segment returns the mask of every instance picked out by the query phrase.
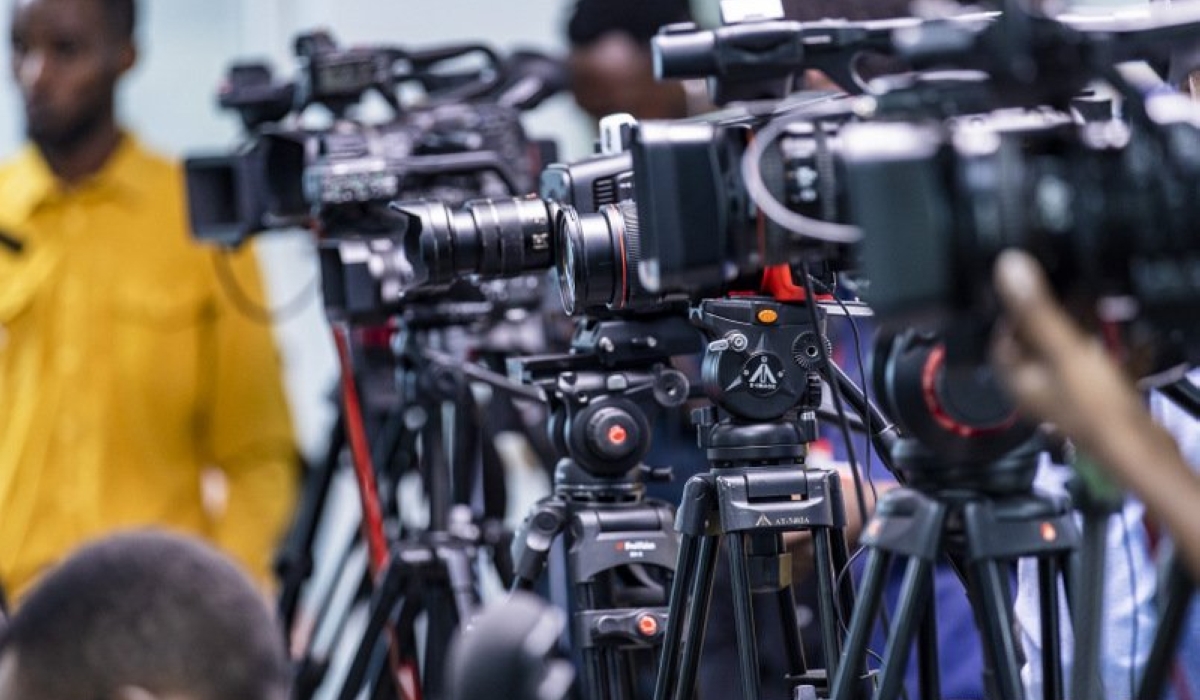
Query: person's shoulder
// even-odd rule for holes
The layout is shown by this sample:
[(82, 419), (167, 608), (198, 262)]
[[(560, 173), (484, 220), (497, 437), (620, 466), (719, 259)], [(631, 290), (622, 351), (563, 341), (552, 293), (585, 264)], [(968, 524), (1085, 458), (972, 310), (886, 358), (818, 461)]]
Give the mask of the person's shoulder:
[(0, 158), (0, 177), (11, 177), (14, 172), (20, 169), (22, 160), (20, 151), (17, 153), (11, 153)]
[(32, 146), (27, 145), (14, 152), (0, 157), (0, 183), (28, 177), (38, 166), (37, 158)]
[(177, 176), (180, 171), (180, 165), (177, 159), (169, 156), (135, 137), (129, 136), (129, 152), (138, 169), (146, 173), (157, 173), (165, 176), (170, 175)]

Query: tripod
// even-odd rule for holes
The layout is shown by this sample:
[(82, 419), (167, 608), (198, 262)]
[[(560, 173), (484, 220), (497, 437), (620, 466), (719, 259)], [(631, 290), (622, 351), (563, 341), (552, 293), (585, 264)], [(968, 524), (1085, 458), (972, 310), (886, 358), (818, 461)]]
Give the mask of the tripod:
[[(965, 576), (969, 598), (982, 638), (985, 657), (985, 682), (991, 698), (1019, 700), (1023, 697), (1019, 674), (1020, 663), (1014, 634), (1008, 564), (1020, 557), (1037, 558), (1044, 659), (1042, 668), (1047, 700), (1063, 698), (1064, 685), (1058, 650), (1060, 642), (1058, 580), (1068, 578), (1068, 560), (1080, 542), (1068, 499), (1045, 496), (1019, 489), (998, 491), (984, 485), (935, 487), (924, 483), (921, 488), (899, 488), (882, 495), (862, 540), (870, 551), (846, 642), (846, 665), (835, 677), (831, 699), (848, 700), (854, 696), (855, 679), (852, 664), (865, 657), (870, 628), (882, 604), (885, 575), (895, 557), (908, 558), (898, 604), (886, 643), (875, 699), (892, 699), (900, 695), (912, 642), (918, 641), (920, 698), (941, 698), (937, 658), (935, 611), (931, 603), (934, 567), (938, 557), (947, 554)], [(1021, 469), (1032, 479), (1038, 455), (1036, 448), (1006, 457), (1011, 463), (961, 465), (974, 471)], [(899, 450), (914, 450), (907, 455), (897, 454), (897, 466), (911, 473), (921, 460), (925, 469), (945, 468), (930, 453), (922, 453), (909, 441), (901, 441)]]
[(856, 670), (865, 657), (870, 630), (882, 604), (886, 574), (895, 557), (907, 559), (899, 600), (885, 645), (875, 698), (890, 700), (900, 695), (912, 642), (917, 642), (920, 698), (940, 699), (935, 607), (931, 604), (933, 567), (939, 556), (946, 555), (965, 583), (984, 651), (984, 683), (989, 699), (1022, 700), (1020, 664), (1014, 632), (1009, 565), (1019, 557), (1037, 559), (1045, 700), (1060, 700), (1065, 696), (1060, 647), (1058, 584), (1061, 578), (1070, 592), (1072, 556), (1081, 542), (1068, 500), (1036, 493), (1032, 487), (1042, 446), (1032, 426), (1018, 422), (990, 375), (976, 366), (950, 363), (941, 336), (911, 332), (880, 338), (874, 370), (878, 394), (885, 397), (907, 435), (892, 447), (893, 462), (907, 484), (882, 496), (862, 538), (869, 553), (845, 646), (845, 663), (834, 677), (831, 700), (859, 698)]
[(660, 407), (681, 405), (688, 397), (688, 382), (681, 373), (662, 366), (670, 355), (694, 352), (698, 336), (681, 316), (655, 320), (583, 321), (573, 341), (574, 354), (512, 360), (511, 365), (527, 381), (544, 387), (551, 406), (551, 439), (566, 455), (556, 466), (553, 493), (535, 505), (514, 542), (515, 589), (530, 589), (541, 576), (555, 543), (561, 540), (566, 550), (566, 577), (570, 590), (562, 606), (570, 610), (572, 647), (580, 651), (582, 694), (588, 700), (631, 700), (638, 697), (639, 672), (649, 671), (666, 622), (666, 589), (675, 570), (677, 538), (671, 528), (673, 512), (669, 504), (644, 498), (643, 474), (660, 479), (670, 471), (650, 470), (639, 464), (649, 448), (651, 424)]
[[(477, 604), (476, 564), (481, 553), (488, 551), (502, 581), (511, 581), (509, 535), (502, 522), (505, 506), (502, 465), (493, 440), (497, 430), (520, 426), (505, 415), (515, 413), (512, 398), (541, 399), (528, 387), (516, 385), (466, 361), (479, 354), (513, 352), (507, 344), (494, 338), (523, 317), (511, 283), (504, 298), (493, 298), (469, 286), (448, 297), (413, 298), (388, 311), (395, 324), (364, 317), (374, 325), (358, 328), (359, 346), (371, 374), (355, 373), (366, 385), (375, 421), (359, 420), (373, 436), (368, 450), (360, 439), (358, 453), (369, 452), (365, 470), (355, 463), (365, 514), (373, 505), (376, 516), (363, 531), (383, 544), (371, 549), (370, 576), (358, 560), (362, 550), (352, 540), (345, 548), (336, 578), (324, 598), (316, 628), (301, 661), (295, 697), (310, 697), (325, 680), (327, 668), (355, 602), (370, 592), (370, 619), (340, 693), (350, 698), (370, 678), (374, 695), (391, 691), (381, 660), (387, 650), (398, 675), (410, 687), (399, 691), (407, 697), (414, 692), (440, 693), (441, 665), (453, 629)], [(314, 485), (293, 536), (293, 583), (282, 603), (290, 611), (307, 571), (301, 570), (323, 518), (326, 495), (343, 441), (335, 439), (329, 459)], [(429, 502), (429, 523), (403, 523), (396, 496), (399, 477), (406, 472), (419, 472)], [(500, 385), (486, 404), (477, 398), (470, 383), (478, 379)], [(391, 643), (385, 646), (379, 638), (384, 629)], [(361, 483), (364, 470), (369, 477), (369, 489)]]
[(828, 670), (837, 668), (841, 647), (837, 610), (849, 611), (853, 603), (853, 585), (847, 577), (839, 587), (837, 581), (848, 560), (840, 479), (836, 471), (806, 467), (807, 444), (816, 436), (815, 409), (820, 405), (821, 383), (815, 371), (822, 361), (824, 337), (805, 306), (756, 297), (704, 301), (692, 311), (692, 319), (711, 338), (703, 362), (703, 384), (716, 405), (693, 415), (713, 469), (687, 481), (675, 526), (682, 534), (677, 571), (691, 573), (673, 580), (655, 700), (689, 700), (693, 695), (720, 543), (723, 538), (729, 546), (735, 622), (743, 695), (748, 700), (759, 699), (758, 658), (751, 592), (773, 592), (782, 618), (790, 680), (803, 686), (824, 687), (832, 673), (810, 672), (805, 665), (791, 585), (790, 555), (784, 550), (783, 531), (808, 531), (813, 536), (821, 633)]
[[(388, 467), (419, 468), (430, 506), (428, 527), (402, 528), (396, 512), (390, 558), (371, 601), (368, 626), (340, 696), (349, 699), (361, 684), (372, 659), (377, 657), (378, 637), (393, 616), (397, 619), (390, 630), (395, 641), (394, 658), (410, 660), (423, 650), (423, 691), (432, 696), (440, 695), (443, 663), (452, 631), (472, 614), (480, 602), (475, 564), (478, 552), (487, 547), (501, 581), (512, 580), (512, 567), (502, 520), (505, 502), (502, 468), (487, 421), (472, 392), (471, 380), (483, 381), (499, 391), (493, 394), (492, 406), (516, 395), (526, 395), (523, 389), (468, 363), (456, 364), (454, 355), (436, 350), (440, 341), (444, 350), (455, 350), (454, 333), (476, 325), (495, 311), (496, 303), (474, 297), (439, 299), (405, 305), (393, 347), (397, 360), (396, 380), (403, 412), (394, 433), (386, 437), (379, 466), (396, 481)], [(387, 487), (382, 501), (387, 512), (395, 512), (394, 487)], [(416, 643), (416, 616), (424, 612), (428, 618), (420, 643)], [(478, 518), (472, 501), (482, 499), (482, 519)]]

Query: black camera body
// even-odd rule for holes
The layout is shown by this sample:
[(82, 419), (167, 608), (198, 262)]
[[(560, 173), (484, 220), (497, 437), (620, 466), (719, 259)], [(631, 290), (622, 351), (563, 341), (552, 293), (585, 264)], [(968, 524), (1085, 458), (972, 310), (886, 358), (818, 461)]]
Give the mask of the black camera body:
[[(267, 65), (238, 63), (231, 68), (219, 95), (220, 106), (237, 111), (251, 136), (234, 154), (187, 158), (185, 164), (192, 228), (197, 239), (235, 246), (257, 231), (316, 223), (325, 237), (371, 235), (390, 230), (394, 220), (384, 213), (388, 202), (398, 198), (435, 197), (460, 204), (471, 197), (519, 194), (532, 190), (540, 164), (538, 149), (525, 135), (517, 106), (502, 103), (485, 93), (502, 69), (497, 56), (482, 46), (467, 45), (413, 52), (390, 46), (342, 48), (327, 34), (317, 32), (297, 37), (295, 44), (299, 76), (295, 82), (275, 82)], [(379, 94), (392, 110), (391, 119), (371, 124), (351, 117), (348, 112), (371, 92)], [(447, 83), (451, 92), (443, 99), (432, 93), (422, 105), (401, 105), (398, 88), (409, 82), (426, 87)], [(439, 64), (478, 54), (490, 63), (466, 75), (438, 73)], [(299, 122), (313, 104), (325, 107), (334, 120), (327, 126), (307, 129)], [(462, 91), (474, 84), (476, 95)]]
[(443, 199), (398, 202), (393, 207), (408, 219), (403, 238), (407, 259), (412, 263), (414, 287), (443, 287), (463, 275), (494, 279), (554, 268), (558, 276), (563, 304), (568, 314), (657, 311), (670, 300), (649, 291), (638, 281), (641, 230), (633, 197), (634, 183), (632, 155), (626, 151), (603, 153), (573, 164), (550, 164), (541, 175), (541, 197), (472, 200), (456, 212)]
[[(392, 46), (340, 48), (324, 33), (302, 34), (295, 42), (299, 76), (294, 82), (276, 82), (267, 66), (241, 63), (232, 67), (219, 95), (220, 105), (237, 112), (251, 135), (234, 154), (186, 159), (185, 168), (193, 236), (202, 241), (235, 247), (262, 230), (297, 227), (314, 229), (318, 235), (326, 309), (331, 315), (363, 318), (389, 315), (407, 294), (415, 273), (398, 238), (406, 219), (388, 206), (396, 199), (430, 198), (458, 205), (472, 198), (509, 196), (533, 190), (544, 152), (552, 152), (552, 144), (536, 143), (526, 137), (519, 108), (537, 103), (510, 99), (498, 90), (508, 65), (486, 47), (468, 44), (412, 52)], [(393, 112), (387, 120), (373, 124), (354, 118), (350, 110), (372, 91), (383, 97)], [(301, 125), (309, 106), (322, 105), (334, 119), (329, 125), (314, 129)], [(399, 87), (411, 82), (425, 90), (424, 102), (402, 106)], [(485, 65), (465, 72), (457, 66), (470, 56), (484, 56)], [(545, 84), (538, 96), (543, 99), (555, 86)], [(448, 62), (457, 72), (442, 70)]]
[(902, 323), (961, 317), (993, 309), (990, 285), (992, 264), (1003, 248), (1021, 248), (1036, 256), (1061, 294), (1071, 303), (1090, 304), (1103, 321), (1143, 321), (1183, 346), (1200, 348), (1193, 318), (1200, 299), (1200, 243), (1195, 224), (1200, 215), (1200, 114), (1180, 96), (1163, 96), (1147, 103), (1151, 124), (1114, 120), (1080, 123), (1060, 115), (996, 115), (942, 123), (881, 123), (848, 125), (843, 131), (841, 155), (853, 217), (863, 227), (865, 272), (872, 281), (871, 305), (882, 317)]
[[(855, 264), (850, 246), (817, 242), (800, 237), (762, 215), (752, 198), (741, 166), (749, 144), (767, 120), (794, 110), (829, 106), (842, 98), (825, 93), (800, 93), (781, 103), (751, 103), (703, 118), (673, 121), (645, 121), (634, 129), (631, 146), (638, 215), (644, 232), (639, 277), (648, 289), (664, 293), (681, 293), (694, 300), (719, 296), (731, 290), (760, 290), (764, 271), (769, 267), (809, 262), (816, 268), (848, 269)], [(824, 158), (827, 126), (808, 124), (789, 131), (767, 150), (762, 159), (763, 181), (773, 198), (794, 212), (841, 221), (847, 216), (831, 160)]]
[(475, 196), (497, 196), (531, 190), (537, 162), (515, 109), (489, 103), (441, 105), (407, 111), (388, 123), (374, 126), (341, 120), (325, 131), (298, 131), (275, 126), (262, 129), (240, 153), (228, 156), (187, 159), (186, 167), (192, 225), (197, 239), (235, 245), (259, 230), (304, 224), (315, 219), (330, 236), (346, 232), (367, 232), (378, 227), (374, 219), (394, 198), (433, 197), (458, 203)]
[[(654, 309), (664, 304), (716, 297), (731, 291), (761, 292), (768, 267), (807, 261), (819, 269), (850, 267), (852, 252), (848, 246), (810, 242), (759, 216), (742, 179), (741, 159), (755, 131), (776, 110), (776, 105), (755, 104), (691, 120), (625, 122), (621, 149), (570, 164), (552, 164), (542, 172), (540, 198), (471, 201), (454, 213), (441, 201), (400, 202), (395, 206), (409, 217), (404, 243), (416, 285), (445, 285), (464, 273), (498, 278), (553, 266), (557, 268), (564, 307), (570, 315), (589, 310), (618, 311)], [(787, 135), (766, 159), (776, 168), (775, 195), (797, 211), (841, 216), (844, 207), (830, 207), (828, 202), (840, 201), (837, 189), (823, 183), (834, 176), (816, 143), (826, 137), (822, 126), (819, 133), (799, 129)], [(781, 109), (830, 102), (828, 94), (805, 94), (787, 102)]]

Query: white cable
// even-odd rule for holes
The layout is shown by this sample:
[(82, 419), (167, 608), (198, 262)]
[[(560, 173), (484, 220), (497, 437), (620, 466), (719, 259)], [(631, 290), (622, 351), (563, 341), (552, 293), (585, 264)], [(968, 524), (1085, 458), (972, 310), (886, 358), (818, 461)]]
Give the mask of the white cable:
[(789, 209), (774, 197), (763, 181), (760, 168), (763, 155), (789, 124), (790, 120), (776, 119), (757, 132), (742, 157), (741, 168), (746, 191), (751, 200), (768, 219), (790, 231), (805, 237), (833, 243), (845, 244), (856, 243), (862, 239), (862, 230), (856, 226), (825, 221), (804, 216)]

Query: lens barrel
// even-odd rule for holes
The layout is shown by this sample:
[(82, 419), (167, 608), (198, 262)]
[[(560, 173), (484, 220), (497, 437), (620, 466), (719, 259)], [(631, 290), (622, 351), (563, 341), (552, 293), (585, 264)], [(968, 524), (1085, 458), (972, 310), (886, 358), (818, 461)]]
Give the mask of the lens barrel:
[(419, 282), (428, 285), (445, 285), (464, 275), (477, 275), (486, 279), (509, 277), (549, 268), (554, 262), (550, 204), (542, 199), (520, 198), (469, 201), (460, 211), (453, 211), (442, 204), (428, 201), (404, 202), (393, 205), (408, 218), (404, 245)]
[(570, 315), (591, 308), (605, 307), (611, 310), (621, 310), (644, 303), (657, 301), (657, 296), (645, 291), (638, 278), (637, 268), (641, 258), (639, 221), (635, 202), (623, 201), (603, 206), (598, 213), (581, 214), (572, 207), (561, 207), (556, 218), (555, 229), (560, 290), (564, 307)]

